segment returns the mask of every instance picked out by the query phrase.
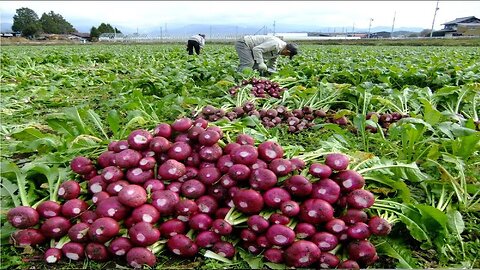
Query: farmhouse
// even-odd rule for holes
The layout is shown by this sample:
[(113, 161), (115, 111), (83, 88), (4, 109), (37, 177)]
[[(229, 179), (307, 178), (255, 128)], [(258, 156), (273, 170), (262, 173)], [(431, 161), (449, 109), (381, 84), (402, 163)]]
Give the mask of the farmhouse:
[(444, 25), (444, 29), (432, 32), (432, 36), (439, 37), (443, 36), (447, 37), (458, 36), (480, 36), (480, 19), (473, 16), (458, 18), (454, 20), (441, 24)]

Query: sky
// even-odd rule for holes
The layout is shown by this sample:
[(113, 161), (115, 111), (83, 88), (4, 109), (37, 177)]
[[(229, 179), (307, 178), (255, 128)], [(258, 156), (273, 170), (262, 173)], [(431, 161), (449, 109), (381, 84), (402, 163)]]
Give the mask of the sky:
[[(404, 27), (414, 27), (424, 29), (431, 29), (437, 1), (2, 1), (0, 5), (0, 15), (1, 23), (13, 23), (13, 16), (18, 8), (27, 7), (35, 11), (40, 18), (43, 13), (53, 12), (61, 15), (76, 28), (80, 31), (88, 31), (93, 26), (98, 26), (101, 22), (108, 23), (119, 29), (136, 29), (140, 32), (161, 27), (177, 27), (192, 24), (230, 25), (256, 27), (267, 26), (273, 29), (273, 23), (279, 30), (284, 26), (315, 26), (319, 28), (334, 27), (340, 28), (344, 27), (349, 31), (355, 29), (384, 26), (399, 28)], [(480, 18), (480, 1), (439, 1), (437, 14), (435, 20), (434, 29), (438, 30), (444, 28), (441, 24), (459, 17), (475, 16)]]

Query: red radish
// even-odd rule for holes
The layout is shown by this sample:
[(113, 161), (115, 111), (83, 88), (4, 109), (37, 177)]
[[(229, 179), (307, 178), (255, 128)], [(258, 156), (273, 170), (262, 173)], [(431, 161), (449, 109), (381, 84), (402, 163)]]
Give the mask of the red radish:
[(205, 131), (199, 134), (198, 138), (198, 142), (202, 145), (209, 146), (216, 144), (220, 139), (221, 137), (219, 133), (213, 130), (207, 130), (209, 131)]
[(165, 188), (165, 186), (162, 181), (161, 181), (157, 179), (149, 179), (151, 180), (147, 180), (143, 185), (143, 186), (147, 192), (148, 193), (152, 193), (159, 190), (164, 190)]
[(290, 221), (289, 217), (286, 216), (279, 213), (274, 213), (269, 217), (269, 221), (272, 225), (273, 224), (287, 225)]
[(179, 235), (172, 236), (167, 242), (167, 246), (170, 251), (177, 255), (184, 257), (191, 257), (197, 254), (198, 250), (198, 247), (191, 239), (184, 235), (178, 234)]
[(218, 168), (214, 167), (205, 167), (207, 168), (203, 168), (198, 171), (198, 180), (204, 184), (204, 185), (209, 186), (213, 184), (219, 180), (222, 174), (221, 173)]
[(101, 174), (102, 178), (103, 181), (108, 184), (114, 182), (121, 180), (124, 176), (123, 171), (119, 168), (115, 166), (110, 166), (103, 169)]
[(178, 161), (173, 159), (170, 159), (166, 161), (158, 168), (158, 176), (163, 180), (175, 180), (179, 178), (185, 174), (186, 170), (186, 168), (184, 164), (179, 162)]
[(61, 205), (58, 203), (54, 201), (45, 201), (41, 203), (36, 207), (36, 210), (41, 218), (49, 218), (60, 215), (61, 211)]
[(44, 222), (41, 226), (40, 229), (41, 232), (45, 237), (50, 238), (58, 239), (67, 234), (68, 231), (71, 226), (71, 224), (69, 220), (64, 217), (58, 216), (57, 217), (53, 217), (46, 220)]
[(310, 238), (310, 241), (316, 244), (322, 252), (333, 250), (338, 244), (339, 243), (338, 238), (334, 235), (330, 233), (326, 232), (319, 232), (315, 234)]
[(235, 248), (231, 243), (224, 241), (218, 241), (213, 245), (212, 250), (219, 255), (226, 258), (233, 258), (233, 257), (235, 254)]
[(282, 249), (276, 248), (270, 248), (266, 250), (263, 255), (267, 261), (274, 263), (279, 263), (277, 264), (283, 263), (283, 255), (284, 251)]
[(282, 247), (291, 245), (295, 240), (295, 232), (287, 226), (278, 224), (274, 224), (268, 228), (265, 235), (270, 243), (274, 245)]
[(73, 180), (68, 180), (70, 181), (66, 181), (61, 184), (58, 190), (58, 194), (60, 198), (67, 200), (74, 199), (78, 197), (81, 191), (81, 187), (80, 187), (79, 183)]
[(268, 169), (268, 164), (264, 161), (260, 159), (257, 159), (257, 161), (251, 165), (250, 166), (251, 169), (254, 170), (262, 168), (263, 169)]
[(333, 204), (338, 200), (340, 196), (341, 190), (340, 186), (334, 181), (330, 179), (326, 178), (325, 178), (313, 184), (312, 193), (311, 198), (321, 199), (326, 201), (331, 204)]
[(110, 197), (110, 195), (109, 193), (105, 191), (103, 191), (93, 194), (92, 198), (92, 202), (97, 205), (103, 200)]
[(171, 125), (166, 123), (162, 123), (158, 125), (157, 125), (154, 130), (153, 132), (153, 136), (160, 136), (168, 139), (169, 138), (171, 137), (172, 131)]
[(258, 156), (258, 152), (256, 148), (254, 146), (250, 145), (242, 145), (239, 147), (234, 149), (230, 154), (231, 157), (233, 162), (237, 164), (251, 165), (255, 163), (257, 160)]
[(194, 126), (199, 126), (203, 128), (207, 128), (208, 124), (208, 121), (204, 119), (200, 118), (196, 119), (194, 122)]
[(198, 247), (203, 248), (207, 248), (211, 247), (217, 242), (221, 241), (221, 236), (211, 231), (202, 231), (198, 233), (198, 234), (195, 238), (195, 242)]
[(200, 197), (205, 194), (206, 190), (206, 188), (204, 184), (198, 180), (194, 179), (190, 179), (183, 183), (181, 187), (181, 194), (187, 198), (192, 199), (196, 199)]
[(111, 218), (107, 217), (102, 217), (97, 219), (90, 225), (90, 229), (88, 231), (89, 236), (92, 241), (100, 243), (104, 243), (108, 241), (114, 237), (119, 233), (120, 229), (119, 223), (115, 220)]
[(331, 168), (333, 169), (331, 170), (341, 171), (346, 170), (349, 164), (349, 160), (348, 156), (345, 155), (340, 153), (334, 153), (326, 155), (325, 162), (325, 164)]
[(96, 261), (105, 261), (110, 258), (109, 257), (108, 251), (106, 246), (102, 244), (98, 243), (91, 242), (86, 245), (85, 249), (85, 253), (87, 257), (91, 260)]
[(156, 256), (148, 249), (144, 247), (133, 247), (127, 252), (126, 257), (126, 258), (128, 265), (134, 268), (141, 268), (145, 265), (152, 267), (155, 265), (156, 261)]
[(308, 199), (301, 204), (300, 208), (300, 212), (299, 216), (300, 220), (316, 225), (320, 223), (329, 221), (329, 220), (333, 219), (334, 210), (332, 206), (327, 202), (321, 199)]
[(376, 250), (374, 245), (367, 240), (361, 240), (359, 241), (354, 241), (349, 243), (347, 247), (348, 252), (350, 261), (351, 260), (356, 261), (362, 264), (366, 264), (366, 263), (371, 261), (377, 254)]
[(316, 233), (316, 229), (315, 226), (309, 223), (305, 223), (301, 222), (296, 225), (294, 230), (296, 235), (296, 238), (301, 239), (305, 239), (309, 238), (315, 234)]
[(124, 180), (118, 180), (120, 181), (113, 182), (107, 185), (106, 192), (111, 196), (118, 196), (119, 193), (122, 189), (130, 184), (128, 181)]
[(356, 189), (360, 189), (364, 186), (365, 182), (364, 178), (357, 172), (352, 170), (347, 170), (339, 172), (336, 176), (335, 179), (339, 184), (343, 191), (349, 192), (352, 191)]
[(175, 206), (175, 212), (179, 220), (186, 222), (188, 221), (190, 217), (198, 212), (198, 207), (195, 201), (187, 199), (181, 199)]
[(183, 234), (185, 233), (187, 228), (185, 224), (181, 220), (177, 219), (170, 219), (160, 224), (159, 231), (160, 229), (161, 236), (166, 237), (164, 238), (169, 238), (175, 235), (179, 234)]
[(164, 153), (166, 152), (171, 148), (172, 144), (167, 138), (158, 136), (160, 137), (153, 137), (150, 143), (149, 149), (150, 149), (156, 153)]
[(142, 150), (147, 149), (153, 137), (151, 133), (146, 130), (140, 129), (131, 132), (128, 137), (127, 140), (129, 144), (130, 148), (137, 150)]
[(324, 269), (333, 269), (340, 263), (340, 259), (335, 255), (331, 253), (326, 252), (322, 252), (320, 255), (319, 260), (319, 268)]
[(61, 212), (64, 217), (72, 218), (77, 216), (81, 214), (83, 212), (87, 210), (88, 206), (86, 202), (80, 199), (72, 199), (67, 201), (62, 205)]
[(358, 209), (362, 209), (371, 207), (374, 203), (375, 199), (373, 194), (370, 191), (362, 189), (356, 189), (358, 190), (354, 190), (347, 195), (347, 203), (350, 207)]
[(129, 145), (127, 140), (119, 140), (114, 146), (114, 147), (113, 151), (117, 153), (118, 153), (124, 150), (129, 148)]
[(129, 207), (138, 207), (146, 203), (147, 199), (147, 194), (145, 190), (142, 186), (131, 184), (133, 185), (128, 185), (126, 186), (119, 192), (118, 197), (119, 202)]
[(321, 179), (328, 178), (332, 173), (332, 168), (329, 166), (322, 164), (316, 163), (314, 163), (310, 165), (309, 169), (309, 173), (313, 176)]
[(276, 142), (270, 141), (265, 141), (258, 145), (258, 154), (261, 159), (267, 162), (271, 162), (273, 160), (278, 158), (282, 158), (284, 154), (283, 148)]
[(142, 184), (146, 182), (148, 180), (154, 178), (154, 170), (150, 169), (145, 170), (139, 167), (135, 168), (131, 168), (127, 170), (126, 177), (132, 184)]
[(191, 229), (198, 231), (202, 231), (207, 230), (211, 227), (213, 222), (212, 218), (208, 215), (203, 213), (197, 213), (190, 217), (189, 221), (189, 225)]
[(228, 171), (228, 174), (233, 180), (238, 181), (242, 181), (247, 179), (250, 177), (251, 171), (249, 167), (243, 164), (235, 164), (231, 166)]
[(292, 170), (295, 171), (299, 171), (304, 169), (306, 165), (305, 161), (302, 160), (298, 158), (292, 158), (290, 161), (292, 165)]
[(344, 214), (339, 218), (341, 219), (348, 225), (352, 225), (358, 222), (364, 222), (364, 223), (368, 222), (368, 216), (363, 210), (357, 209), (348, 209), (345, 214)]
[(173, 182), (168, 185), (167, 184), (166, 190), (169, 190), (174, 192), (178, 194), (179, 192), (180, 194), (180, 191), (182, 184), (181, 182)]
[(362, 222), (358, 222), (348, 227), (347, 232), (348, 237), (354, 239), (364, 239), (368, 238), (371, 234), (368, 225)]
[(71, 162), (70, 166), (72, 170), (73, 171), (78, 174), (85, 175), (89, 173), (93, 170), (95, 169), (90, 159), (87, 158), (82, 156), (77, 156), (79, 157), (75, 157)]
[(247, 214), (254, 214), (258, 213), (263, 209), (264, 201), (261, 194), (254, 190), (248, 189), (246, 190), (239, 190), (233, 198), (233, 200), (236, 208), (241, 212)]
[(294, 243), (284, 251), (284, 261), (287, 266), (300, 267), (308, 267), (318, 261), (321, 253), (320, 249), (313, 243), (309, 241), (303, 240), (299, 240)]
[(337, 269), (345, 269), (356, 270), (360, 269), (360, 267), (358, 263), (356, 261), (352, 260), (346, 260), (341, 262), (337, 265)]
[(193, 121), (190, 118), (184, 117), (174, 121), (171, 125), (172, 130), (180, 132), (185, 132), (193, 125)]
[[(251, 173), (249, 181), (250, 185), (253, 189), (265, 191), (270, 189), (274, 187), (276, 185), (278, 180), (276, 174), (272, 171), (268, 169), (258, 168), (260, 169), (255, 170)], [(232, 168), (235, 166), (244, 166), (246, 165), (235, 164), (237, 165), (232, 166)]]
[(145, 247), (151, 245), (159, 240), (161, 235), (160, 231), (156, 228), (150, 223), (141, 221), (135, 224), (129, 228), (128, 233), (130, 240), (134, 246), (141, 246)]
[(240, 238), (245, 242), (256, 242), (257, 235), (256, 234), (256, 233), (249, 229), (242, 229), (240, 233)]
[(344, 232), (347, 228), (347, 227), (345, 223), (342, 219), (334, 218), (326, 223), (324, 227), (327, 231), (333, 234), (338, 234)]
[(282, 205), (281, 204), (292, 199), (289, 193), (284, 189), (280, 187), (275, 187), (268, 190), (263, 194), (263, 198), (266, 205), (273, 208), (278, 208)]
[(42, 232), (37, 229), (29, 228), (30, 229), (26, 229), (18, 230), (12, 233), (11, 237), (11, 241), (12, 241), (14, 246), (19, 247), (33, 246), (41, 244), (45, 242), (46, 238), (42, 233)]
[(142, 205), (137, 207), (131, 212), (131, 216), (134, 222), (141, 222), (139, 221), (147, 222), (153, 224), (155, 224), (160, 218), (160, 214), (158, 210), (153, 206), (150, 204), (144, 204)]
[(223, 150), (225, 154), (229, 155), (233, 150), (241, 146), (240, 144), (235, 142), (230, 142), (232, 143), (229, 143), (225, 146)]
[(244, 242), (243, 244), (243, 248), (254, 255), (260, 254), (261, 253), (263, 249), (256, 244), (256, 242)]
[(217, 210), (218, 208), (218, 204), (215, 198), (209, 195), (206, 195), (202, 196), (195, 201), (198, 207), (199, 211), (199, 212), (204, 213), (210, 215), (214, 214)]
[(172, 146), (168, 149), (167, 153), (169, 158), (175, 160), (180, 161), (184, 160), (190, 156), (192, 152), (192, 148), (191, 147), (188, 143), (184, 142), (176, 142), (172, 144)]
[(69, 243), (64, 244), (62, 248), (61, 247), (62, 252), (65, 256), (67, 258), (74, 261), (78, 261), (83, 259), (85, 255), (84, 252), (84, 245), (80, 243), (71, 242), (67, 242)]
[(312, 183), (305, 177), (301, 175), (293, 175), (285, 181), (284, 185), (287, 191), (294, 196), (300, 197), (304, 197), (310, 195), (312, 191)]
[(63, 253), (62, 255), (62, 250), (57, 248), (50, 248), (46, 250), (44, 254), (44, 260), (48, 263), (55, 263), (61, 260)]
[(132, 149), (125, 149), (120, 152), (115, 154), (115, 165), (121, 168), (130, 168), (137, 167), (139, 162), (142, 158), (142, 156), (140, 152), (136, 150)]
[(119, 237), (114, 239), (109, 243), (108, 250), (111, 254), (118, 256), (122, 256), (126, 254), (133, 246), (128, 237)]
[(117, 196), (113, 196), (100, 201), (97, 205), (96, 210), (96, 214), (100, 217), (110, 217), (118, 221), (119, 221), (123, 220), (126, 216), (127, 214), (128, 208), (125, 206), (119, 201)]
[(94, 223), (92, 222), (97, 219), (97, 216), (95, 212), (90, 210), (86, 210), (88, 211), (84, 211), (80, 216), (80, 221), (84, 223), (90, 224)]
[(92, 178), (93, 179), (88, 180), (88, 191), (93, 194), (103, 191), (105, 191), (107, 187), (107, 184), (103, 179), (101, 175), (98, 175)]
[(218, 161), (218, 160), (223, 154), (222, 148), (217, 144), (214, 144), (210, 146), (202, 146), (198, 152), (200, 158), (205, 161), (214, 162)]
[(186, 171), (184, 175), (178, 179), (176, 180), (183, 183), (184, 182), (187, 180), (194, 179), (196, 179), (198, 175), (198, 169), (194, 167), (187, 166), (186, 169)]
[(39, 218), (40, 218), (39, 214), (34, 208), (27, 206), (19, 206), (9, 210), (7, 214), (7, 219), (9, 222), (13, 227), (23, 229), (35, 226), (39, 222)]
[(222, 173), (227, 173), (230, 167), (232, 167), (234, 164), (232, 160), (230, 155), (227, 154), (222, 156), (217, 160), (216, 165), (216, 166), (220, 171)]
[(247, 134), (239, 134), (236, 139), (236, 143), (240, 144), (241, 145), (254, 145), (255, 141), (253, 137)]
[(175, 206), (180, 200), (180, 198), (178, 194), (170, 190), (160, 190), (152, 193), (152, 205), (159, 211), (162, 216), (165, 215), (170, 215), (174, 212)]
[(97, 162), (100, 167), (103, 168), (110, 166), (114, 166), (115, 164), (115, 154), (117, 154), (113, 151), (106, 151), (102, 153), (101, 153), (97, 159)]
[(237, 181), (233, 180), (228, 174), (224, 174), (219, 180), (220, 185), (227, 189), (238, 186), (237, 185)]
[(233, 226), (225, 220), (223, 219), (217, 219), (213, 221), (212, 226), (213, 231), (218, 234), (224, 236), (232, 234)]
[(90, 226), (86, 223), (81, 222), (76, 224), (72, 225), (68, 231), (68, 235), (72, 242), (76, 242), (83, 243), (88, 242), (88, 231)]
[(290, 200), (291, 201), (285, 201), (280, 205), (280, 209), (283, 215), (284, 215), (288, 217), (293, 217), (299, 214), (300, 210), (300, 207), (298, 203)]
[(378, 216), (374, 216), (368, 221), (368, 225), (369, 229), (372, 234), (381, 236), (385, 236), (389, 234), (391, 230), (391, 224), (386, 220)]
[(277, 159), (272, 160), (268, 166), (268, 168), (274, 172), (277, 176), (285, 176), (292, 172), (292, 166), (290, 161), (286, 159), (281, 158), (277, 158)]

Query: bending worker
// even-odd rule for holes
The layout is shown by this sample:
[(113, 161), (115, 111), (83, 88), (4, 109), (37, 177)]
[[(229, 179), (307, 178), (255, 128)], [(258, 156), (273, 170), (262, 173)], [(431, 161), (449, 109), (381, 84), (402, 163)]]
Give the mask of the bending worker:
[(235, 48), (239, 57), (240, 64), (237, 70), (241, 72), (246, 68), (252, 68), (260, 71), (275, 70), (276, 68), (276, 63), (278, 55), (289, 56), (291, 60), (298, 52), (298, 48), (297, 45), (291, 43), (287, 43), (277, 37), (269, 35), (248, 35), (236, 41)]
[(201, 48), (203, 48), (205, 44), (205, 35), (203, 34), (198, 34), (190, 37), (187, 42), (187, 47), (188, 53), (189, 55), (193, 55), (193, 50), (195, 49), (196, 54), (199, 55), (200, 53)]

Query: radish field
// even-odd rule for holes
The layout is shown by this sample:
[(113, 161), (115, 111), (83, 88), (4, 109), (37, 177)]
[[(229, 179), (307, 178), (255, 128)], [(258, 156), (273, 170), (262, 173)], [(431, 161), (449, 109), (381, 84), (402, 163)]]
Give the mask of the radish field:
[[(412, 46), (300, 45), (300, 54), (291, 60), (279, 57), (277, 73), (263, 76), (256, 71), (236, 72), (238, 59), (233, 45), (207, 44), (200, 55), (188, 56), (184, 45), (173, 44), (101, 45), (2, 46), (1, 55), (0, 123), (1, 149), (1, 268), (50, 267), (43, 255), (51, 247), (60, 247), (71, 240), (66, 234), (49, 238), (34, 244), (21, 244), (13, 235), (20, 229), (9, 222), (7, 212), (20, 205), (35, 208), (45, 201), (64, 203), (68, 200), (59, 190), (66, 181), (75, 180), (81, 189), (79, 196), (93, 210), (90, 176), (73, 170), (72, 161), (81, 156), (91, 160), (101, 175), (99, 156), (137, 130), (145, 130), (158, 137), (158, 124), (167, 123), (174, 128), (179, 118), (206, 122), (223, 134), (217, 143), (223, 148), (230, 143), (241, 141), (240, 133), (255, 141), (252, 145), (258, 147), (262, 142), (273, 141), (283, 148), (281, 157), (287, 160), (299, 159), (307, 163), (287, 176), (279, 173), (277, 186), (287, 187), (290, 175), (301, 175), (315, 184), (311, 164), (328, 164), (327, 157), (338, 152), (349, 159), (348, 170), (357, 171), (365, 181), (363, 188), (373, 194), (375, 202), (364, 210), (370, 217), (379, 216), (391, 225), (388, 235), (369, 235), (368, 240), (375, 248), (378, 258), (362, 262), (361, 268), (480, 268), (480, 47)], [(154, 254), (156, 261), (151, 268), (203, 269), (222, 268), (245, 269), (300, 267), (283, 254), (284, 261), (274, 262), (264, 253), (273, 243), (249, 245), (238, 237), (225, 234), (221, 241), (230, 243), (236, 252), (230, 256), (199, 247), (193, 256), (180, 256), (164, 236), (162, 228), (160, 240), (143, 246)], [(109, 254), (107, 261), (88, 256), (78, 259), (65, 256), (52, 266), (64, 269), (118, 267), (137, 267), (124, 257)], [(237, 204), (223, 216), (238, 232), (248, 227), (246, 220), (250, 213)], [(342, 261), (352, 257), (351, 245), (340, 241), (333, 249), (320, 252), (334, 254)], [(155, 177), (159, 174), (165, 157), (160, 155), (153, 157)], [(126, 220), (121, 219), (117, 235), (128, 236)], [(326, 267), (316, 259), (310, 268), (357, 268), (337, 265)], [(293, 229), (299, 220), (295, 213), (284, 223)], [(191, 223), (185, 233), (190, 239), (198, 236)], [(334, 199), (335, 218), (340, 214), (341, 200)], [(162, 213), (154, 227), (158, 227), (168, 218)], [(73, 224), (81, 222), (72, 214), (68, 220)], [(185, 191), (178, 197), (198, 198)], [(30, 227), (40, 230), (43, 219)], [(205, 162), (204, 167), (215, 166), (216, 160)], [(301, 209), (309, 200), (297, 199)], [(331, 179), (341, 175), (343, 168), (332, 174)], [(106, 249), (112, 242), (104, 241), (101, 248)], [(265, 207), (268, 218), (275, 211)], [(325, 227), (322, 219), (316, 229)], [(172, 182), (163, 180), (165, 188)]]

